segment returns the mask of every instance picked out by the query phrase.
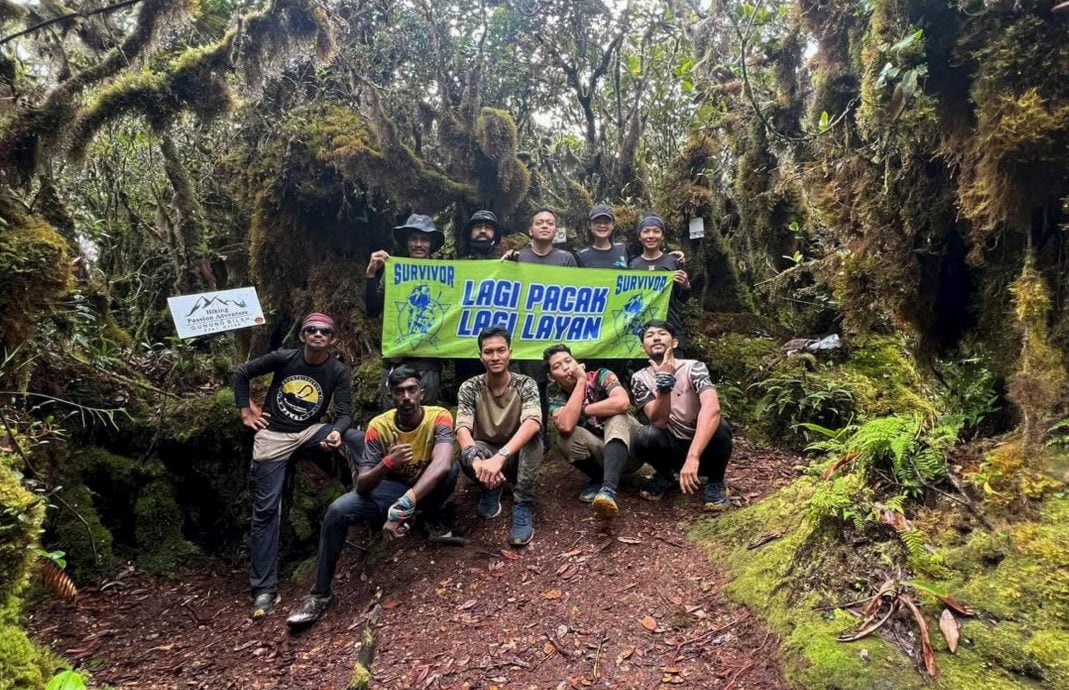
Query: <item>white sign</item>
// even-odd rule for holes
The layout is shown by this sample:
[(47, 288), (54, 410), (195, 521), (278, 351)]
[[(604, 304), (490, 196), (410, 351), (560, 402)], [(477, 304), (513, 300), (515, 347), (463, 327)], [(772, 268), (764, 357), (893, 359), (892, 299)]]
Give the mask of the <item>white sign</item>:
[(168, 304), (179, 338), (190, 338), (225, 331), (249, 327), (266, 323), (254, 286), (223, 291), (168, 297)]
[(691, 218), (689, 222), (689, 235), (690, 239), (698, 239), (704, 237), (704, 219), (700, 217)]
[(553, 244), (562, 244), (566, 243), (568, 239), (567, 235), (567, 231), (566, 227), (562, 226), (558, 226), (553, 240)]

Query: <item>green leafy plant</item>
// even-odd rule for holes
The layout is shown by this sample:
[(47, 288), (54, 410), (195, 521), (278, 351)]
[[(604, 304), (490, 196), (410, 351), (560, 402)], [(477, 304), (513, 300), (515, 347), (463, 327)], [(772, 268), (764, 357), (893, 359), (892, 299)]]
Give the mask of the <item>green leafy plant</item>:
[(85, 677), (81, 674), (70, 669), (66, 669), (55, 674), (49, 681), (46, 686), (45, 690), (86, 690), (87, 686)]
[(856, 407), (853, 393), (839, 383), (822, 365), (812, 372), (800, 368), (777, 372), (765, 380), (752, 384), (750, 388), (756, 391), (761, 396), (756, 408), (756, 416), (764, 419), (772, 435), (783, 435), (798, 446), (803, 446), (812, 438), (807, 424), (829, 427), (843, 426), (855, 415)]

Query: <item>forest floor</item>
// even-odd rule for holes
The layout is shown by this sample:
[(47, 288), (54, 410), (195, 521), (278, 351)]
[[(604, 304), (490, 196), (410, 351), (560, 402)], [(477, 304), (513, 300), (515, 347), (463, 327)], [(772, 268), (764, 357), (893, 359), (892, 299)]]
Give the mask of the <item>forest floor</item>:
[[(344, 688), (350, 679), (368, 615), (379, 606), (372, 688), (569, 688), (594, 687), (785, 688), (779, 668), (778, 639), (746, 610), (719, 595), (724, 574), (687, 535), (701, 515), (699, 498), (681, 496), (662, 504), (645, 502), (625, 486), (619, 516), (608, 531), (576, 497), (582, 481), (554, 452), (543, 465), (534, 541), (522, 551), (506, 547), (510, 502), (499, 517), (487, 522), (474, 517), (475, 492), (461, 484), (456, 495), (458, 532), (472, 539), (464, 548), (429, 543), (421, 531), (388, 546), (373, 538), (368, 555), (358, 548), (346, 548), (334, 584), (335, 602), (321, 621), (297, 635), (288, 632), (284, 619), (307, 591), (309, 578), (282, 584), (282, 604), (264, 620), (249, 618), (245, 566), (212, 558), (189, 563), (178, 580), (152, 578), (131, 568), (96, 588), (84, 588), (72, 603), (49, 598), (32, 609), (28, 624), (33, 636), (93, 675), (94, 683), (119, 688), (242, 690)], [(796, 456), (757, 448), (739, 439), (727, 475), (734, 499), (746, 504), (760, 499), (795, 476)]]

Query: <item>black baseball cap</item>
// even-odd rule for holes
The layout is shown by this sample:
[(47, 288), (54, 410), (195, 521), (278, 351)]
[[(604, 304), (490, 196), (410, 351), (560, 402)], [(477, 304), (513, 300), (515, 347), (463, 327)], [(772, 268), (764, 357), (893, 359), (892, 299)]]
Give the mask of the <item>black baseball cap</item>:
[(591, 209), (588, 216), (588, 220), (593, 220), (602, 216), (607, 216), (615, 222), (615, 215), (612, 207), (607, 204), (602, 203), (594, 205)]

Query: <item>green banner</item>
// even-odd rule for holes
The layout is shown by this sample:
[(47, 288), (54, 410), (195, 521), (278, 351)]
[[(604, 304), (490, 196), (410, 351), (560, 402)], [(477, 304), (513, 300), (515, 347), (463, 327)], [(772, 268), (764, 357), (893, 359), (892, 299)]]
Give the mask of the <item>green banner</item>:
[(478, 354), (477, 334), (490, 325), (500, 325), (512, 332), (513, 359), (540, 360), (546, 346), (564, 342), (578, 358), (642, 358), (640, 326), (651, 318), (665, 319), (672, 286), (672, 274), (667, 271), (624, 271), (555, 267), (510, 261), (483, 260), (453, 261), (421, 260), (392, 257), (386, 264), (385, 298), (382, 349), (385, 357), (410, 356), (441, 358), (474, 358)]

